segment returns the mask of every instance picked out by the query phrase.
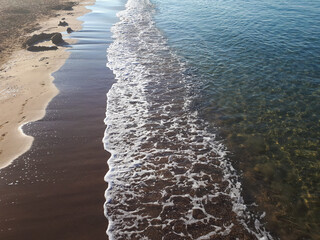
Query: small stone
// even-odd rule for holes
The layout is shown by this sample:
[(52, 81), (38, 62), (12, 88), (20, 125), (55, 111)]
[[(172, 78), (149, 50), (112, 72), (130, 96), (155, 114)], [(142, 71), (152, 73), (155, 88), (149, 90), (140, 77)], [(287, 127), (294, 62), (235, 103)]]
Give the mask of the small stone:
[(194, 209), (192, 214), (194, 219), (202, 219), (206, 217), (202, 210), (200, 209)]
[(69, 26), (67, 29), (67, 33), (69, 34), (73, 32), (73, 31)]
[(58, 27), (59, 26), (68, 26), (68, 23), (65, 21), (59, 21)]
[(41, 57), (39, 61), (43, 61), (49, 58), (47, 57)]

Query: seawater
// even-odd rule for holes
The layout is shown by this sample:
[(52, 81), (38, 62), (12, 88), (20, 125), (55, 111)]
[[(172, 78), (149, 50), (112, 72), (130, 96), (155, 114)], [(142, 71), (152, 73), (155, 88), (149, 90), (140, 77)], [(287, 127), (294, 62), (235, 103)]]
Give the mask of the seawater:
[(255, 1), (187, 0), (183, 1), (163, 0), (128, 0), (125, 10), (118, 14), (119, 21), (112, 29), (114, 41), (108, 49), (108, 67), (113, 70), (117, 81), (108, 94), (105, 147), (112, 155), (108, 162), (110, 169), (105, 178), (109, 185), (106, 195), (105, 213), (109, 220), (108, 236), (113, 239), (269, 239), (280, 237), (284, 239), (319, 239), (319, 194), (320, 78), (320, 3), (316, 1)]

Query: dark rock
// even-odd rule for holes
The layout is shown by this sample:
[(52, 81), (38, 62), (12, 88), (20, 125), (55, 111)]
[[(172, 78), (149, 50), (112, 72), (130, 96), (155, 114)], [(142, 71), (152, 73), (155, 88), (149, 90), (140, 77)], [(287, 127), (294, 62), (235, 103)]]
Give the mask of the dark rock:
[(192, 214), (194, 219), (202, 219), (206, 217), (206, 216), (201, 209), (194, 209)]
[(60, 21), (58, 25), (59, 26), (68, 26), (68, 23), (65, 21)]
[(69, 34), (73, 32), (73, 31), (69, 26), (67, 29), (67, 33), (69, 33)]
[(42, 34), (36, 34), (29, 38), (23, 45), (23, 47), (27, 47), (43, 41), (49, 40), (56, 34), (58, 33), (48, 33), (50, 34), (44, 33), (40, 33)]
[(63, 20), (65, 20), (65, 18), (60, 19)]
[(55, 46), (50, 47), (44, 46), (30, 46), (26, 49), (29, 51), (35, 52), (44, 51), (56, 50), (59, 48)]
[(62, 37), (62, 34), (61, 33), (58, 33), (54, 34), (51, 38), (52, 44), (53, 42), (56, 46), (57, 45), (64, 43), (64, 41)]

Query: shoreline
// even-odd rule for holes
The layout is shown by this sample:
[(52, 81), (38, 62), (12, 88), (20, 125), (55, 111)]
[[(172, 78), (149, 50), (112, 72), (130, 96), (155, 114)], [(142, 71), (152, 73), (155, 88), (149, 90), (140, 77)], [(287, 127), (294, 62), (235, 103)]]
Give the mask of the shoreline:
[(106, 232), (108, 221), (104, 214), (105, 192), (107, 185), (103, 178), (108, 170), (107, 161), (111, 154), (104, 150), (102, 141), (106, 127), (104, 123), (106, 111), (106, 94), (115, 81), (113, 72), (106, 67), (106, 52), (109, 45), (113, 40), (110, 27), (118, 21), (116, 13), (124, 8), (122, 0), (116, 1), (97, 0), (94, 5), (87, 7), (92, 11), (79, 19), (84, 21), (82, 30), (73, 33), (72, 37), (78, 40), (69, 50), (70, 56), (59, 70), (53, 74), (55, 86), (59, 89), (59, 94), (47, 105), (45, 117), (38, 121), (27, 124), (23, 127), (25, 133), (35, 137), (31, 149), (18, 158), (9, 166), (0, 170), (0, 239), (12, 240), (21, 239), (31, 240), (44, 239), (50, 240), (63, 239), (68, 240), (81, 239), (85, 240), (89, 239), (102, 240), (108, 239)]
[(59, 92), (54, 83), (54, 79), (51, 75), (60, 69), (71, 54), (66, 50), (70, 47), (69, 44), (75, 43), (73, 39), (68, 37), (68, 34), (65, 32), (67, 27), (58, 26), (59, 20), (64, 19), (74, 31), (79, 31), (82, 27), (82, 22), (77, 18), (91, 11), (86, 8), (86, 6), (94, 4), (95, 0), (87, 1), (77, 0), (77, 5), (73, 7), (73, 11), (58, 10), (56, 16), (45, 21), (40, 24), (40, 29), (30, 34), (31, 35), (43, 32), (63, 32), (63, 36), (66, 41), (66, 45), (59, 46), (58, 50), (54, 51), (30, 52), (25, 49), (19, 50), (13, 53), (5, 64), (1, 65), (0, 77), (1, 83), (0, 87), (1, 91), (0, 104), (3, 113), (0, 117), (0, 169), (4, 168), (10, 165), (13, 161), (31, 148), (34, 138), (25, 134), (22, 129), (27, 123), (33, 122), (43, 118), (45, 115), (48, 104)]

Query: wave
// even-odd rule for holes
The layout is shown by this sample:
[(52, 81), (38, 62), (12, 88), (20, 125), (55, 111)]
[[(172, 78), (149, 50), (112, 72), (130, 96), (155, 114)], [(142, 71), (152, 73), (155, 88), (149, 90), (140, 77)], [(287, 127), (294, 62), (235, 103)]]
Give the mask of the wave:
[(105, 149), (112, 154), (108, 161), (109, 170), (105, 177), (108, 187), (106, 193), (105, 214), (109, 221), (107, 233), (110, 239), (207, 239), (227, 236), (237, 238), (246, 236), (250, 239), (272, 239), (271, 235), (266, 231), (260, 221), (261, 217), (249, 211), (242, 198), (242, 187), (237, 174), (227, 157), (227, 151), (222, 142), (218, 141), (213, 133), (208, 131), (206, 123), (200, 120), (196, 111), (191, 109), (194, 85), (192, 76), (188, 74), (188, 66), (170, 48), (166, 39), (156, 25), (153, 19), (155, 8), (149, 0), (128, 0), (125, 10), (118, 13), (120, 21), (112, 27), (114, 41), (107, 50), (108, 66), (114, 73), (117, 81), (108, 93), (107, 109), (105, 122), (107, 126), (104, 139)]

